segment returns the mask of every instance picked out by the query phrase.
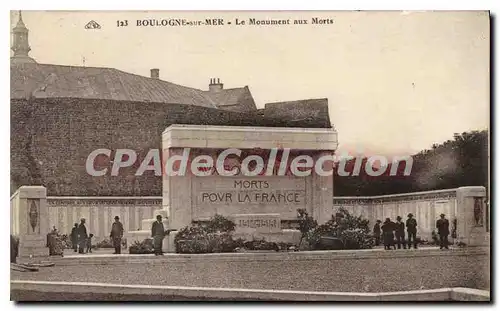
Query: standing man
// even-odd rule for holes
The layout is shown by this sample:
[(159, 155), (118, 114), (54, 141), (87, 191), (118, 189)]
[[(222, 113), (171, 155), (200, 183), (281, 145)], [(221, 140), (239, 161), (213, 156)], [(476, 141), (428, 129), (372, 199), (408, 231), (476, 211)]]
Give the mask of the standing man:
[(122, 223), (119, 220), (119, 216), (115, 216), (115, 221), (112, 225), (110, 236), (111, 239), (115, 250), (116, 251), (112, 254), (120, 254), (121, 252), (121, 243), (124, 231)]
[(78, 253), (83, 254), (85, 254), (84, 253), (86, 249), (88, 238), (87, 232), (85, 224), (85, 220), (86, 219), (82, 218), (80, 223), (78, 227), (78, 246), (79, 248)]
[(77, 252), (78, 248), (78, 223), (75, 223), (74, 226), (71, 231), (70, 237), (72, 245), (74, 252)]
[(152, 233), (154, 248), (154, 252), (156, 256), (161, 255), (163, 255), (162, 246), (163, 239), (165, 235), (164, 225), (163, 225), (162, 221), (162, 217), (161, 215), (157, 215), (156, 219), (158, 220), (154, 222), (152, 226)]
[(449, 221), (445, 218), (445, 214), (441, 214), (439, 219), (437, 220), (436, 225), (440, 241), (440, 249), (444, 249), (443, 248), (449, 249), (448, 243), (449, 227)]
[(380, 245), (381, 228), (380, 226), (381, 220), (377, 220), (375, 226), (374, 224), (373, 232), (375, 240), (375, 245), (378, 246)]
[(383, 233), (383, 237), (384, 249), (387, 250), (391, 250), (394, 245), (395, 248), (394, 241), (394, 237), (395, 223), (390, 220), (390, 218), (386, 218), (385, 222), (384, 223), (381, 228)]
[(405, 234), (405, 225), (401, 220), (403, 219), (399, 216), (397, 216), (397, 221), (395, 227), (395, 234), (397, 246), (398, 249), (401, 249), (401, 244), (402, 244), (404, 249), (406, 249)]
[(409, 212), (408, 217), (408, 218), (406, 222), (406, 228), (408, 235), (408, 248), (411, 249), (411, 244), (413, 239), (413, 244), (415, 249), (417, 249), (416, 232), (417, 234), (417, 223), (416, 219), (413, 218), (413, 214)]

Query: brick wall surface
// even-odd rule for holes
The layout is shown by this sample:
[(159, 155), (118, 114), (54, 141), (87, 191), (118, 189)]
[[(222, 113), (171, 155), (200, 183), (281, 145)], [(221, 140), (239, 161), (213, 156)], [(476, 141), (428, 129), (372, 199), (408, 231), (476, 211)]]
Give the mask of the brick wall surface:
[[(153, 171), (146, 172), (141, 176), (134, 175), (142, 160), (150, 149), (161, 149), (161, 134), (170, 124), (185, 124), (286, 127), (331, 127), (328, 115), (318, 116), (314, 111), (311, 118), (304, 122), (291, 121), (285, 114), (273, 114), (263, 117), (259, 112), (241, 113), (189, 105), (83, 99), (53, 99), (19, 100), (11, 100), (11, 194), (21, 185), (45, 185), (49, 196), (161, 196), (161, 177), (155, 176)], [(123, 147), (137, 151), (138, 159), (132, 167), (120, 169), (120, 176), (108, 176), (96, 177), (90, 176), (85, 169), (86, 159), (91, 152), (100, 148), (115, 150)], [(100, 165), (110, 167), (107, 157)]]

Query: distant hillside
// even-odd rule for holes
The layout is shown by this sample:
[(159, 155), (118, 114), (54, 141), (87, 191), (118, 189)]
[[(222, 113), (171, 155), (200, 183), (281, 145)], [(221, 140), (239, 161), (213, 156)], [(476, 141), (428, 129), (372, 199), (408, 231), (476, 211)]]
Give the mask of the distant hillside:
[[(453, 188), (464, 186), (483, 186), (488, 187), (488, 172), (489, 168), (488, 145), (488, 132), (484, 130), (467, 132), (460, 134), (455, 134), (453, 139), (440, 144), (434, 144), (431, 149), (424, 150), (412, 156), (413, 160), (412, 170), (409, 176), (404, 175), (404, 162), (399, 164), (396, 176), (388, 176), (393, 166), (390, 162), (385, 173), (378, 177), (369, 176), (365, 170), (367, 158), (363, 158), (360, 172), (358, 176), (339, 176), (337, 169), (334, 178), (334, 196), (351, 196), (362, 195), (366, 196), (392, 194)], [(352, 173), (355, 167), (355, 159), (346, 162), (346, 172)]]

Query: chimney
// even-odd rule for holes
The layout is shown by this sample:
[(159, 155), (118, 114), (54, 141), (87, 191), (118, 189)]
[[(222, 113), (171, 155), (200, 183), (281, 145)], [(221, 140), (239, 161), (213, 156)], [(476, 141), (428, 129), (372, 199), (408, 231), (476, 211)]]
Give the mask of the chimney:
[(155, 68), (150, 70), (151, 78), (155, 79), (159, 79), (159, 69)]
[(221, 83), (219, 78), (212, 78), (210, 79), (209, 90), (211, 92), (217, 92), (222, 90), (223, 88), (223, 84)]

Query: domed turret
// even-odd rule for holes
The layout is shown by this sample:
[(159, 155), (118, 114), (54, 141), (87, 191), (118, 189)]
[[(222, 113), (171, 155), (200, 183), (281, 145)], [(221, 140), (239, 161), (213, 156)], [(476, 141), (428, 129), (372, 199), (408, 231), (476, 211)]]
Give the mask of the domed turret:
[(26, 27), (22, 19), (21, 11), (19, 11), (19, 19), (16, 25), (13, 29), (13, 43), (11, 48), (14, 54), (11, 58), (11, 62), (16, 63), (35, 63), (35, 60), (28, 55), (31, 49), (29, 45), (28, 36), (29, 31)]

